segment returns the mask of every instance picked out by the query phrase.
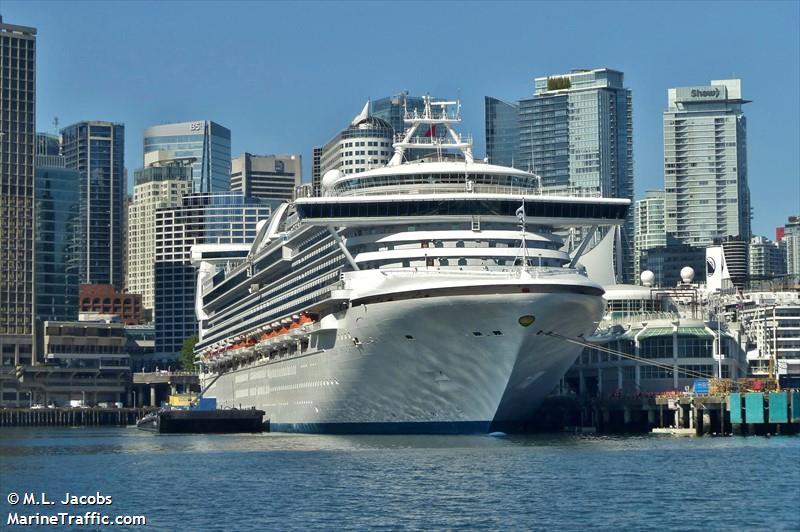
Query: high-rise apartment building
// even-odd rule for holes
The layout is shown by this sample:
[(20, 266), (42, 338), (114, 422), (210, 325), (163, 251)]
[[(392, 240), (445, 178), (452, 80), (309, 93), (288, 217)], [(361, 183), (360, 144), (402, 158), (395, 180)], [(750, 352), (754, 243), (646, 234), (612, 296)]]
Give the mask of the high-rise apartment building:
[(155, 271), (156, 209), (177, 206), (184, 195), (191, 193), (193, 159), (173, 159), (171, 152), (152, 152), (146, 155), (148, 165), (134, 173), (134, 195), (129, 207), (128, 242), (128, 291), (142, 296), (142, 304), (147, 314), (152, 314), (155, 306)]
[(105, 121), (84, 121), (69, 126), (61, 130), (62, 150), (67, 168), (78, 170), (81, 176), (79, 191), (81, 199), (79, 248), (82, 254), (79, 269), (80, 282), (88, 284), (111, 284), (120, 291), (124, 285), (124, 223), (123, 214), (127, 188), (124, 169), (124, 125)]
[(257, 221), (269, 218), (271, 212), (270, 202), (256, 198), (249, 198), (237, 193), (213, 193), (209, 194), (191, 194), (182, 197), (179, 206), (156, 209), (155, 252), (155, 311), (156, 353), (162, 357), (177, 357), (184, 340), (197, 333), (197, 319), (195, 313), (196, 272), (191, 262), (191, 247), (198, 244), (249, 244), (255, 239)]
[(230, 130), (210, 120), (196, 121), (158, 125), (145, 129), (143, 144), (145, 154), (156, 151), (172, 151), (175, 157), (181, 158), (194, 157), (192, 179), (193, 183), (192, 192), (224, 192), (229, 190), (229, 182), (231, 171), (231, 134)]
[(302, 160), (300, 155), (254, 155), (247, 152), (231, 160), (231, 169), (230, 188), (231, 192), (239, 192), (247, 196), (270, 200), (283, 201), (291, 201), (295, 196), (296, 190), (302, 183)]
[(753, 280), (770, 279), (777, 276), (785, 275), (787, 266), (785, 245), (781, 242), (774, 242), (767, 238), (762, 236), (753, 236), (750, 241), (749, 246), (749, 278)]
[[(533, 97), (519, 101), (519, 162), (515, 162), (515, 167), (541, 175), (543, 192), (552, 194), (583, 195), (634, 199), (633, 153), (632, 93), (624, 84), (623, 72), (601, 68), (590, 70), (574, 70), (570, 73), (536, 78)], [(629, 209), (627, 218), (622, 230), (622, 267), (618, 269), (624, 280), (630, 280), (633, 275), (633, 209)]]
[(741, 83), (738, 79), (711, 81), (711, 85), (674, 88), (668, 89), (668, 107), (663, 116), (664, 130), (664, 156), (666, 231), (679, 241), (695, 246), (709, 246), (715, 238), (736, 237), (748, 242), (751, 236), (750, 219), (750, 197), (747, 174), (746, 135), (746, 121), (741, 106), (748, 102), (742, 98)]
[(791, 275), (800, 275), (800, 215), (796, 216), (790, 216), (787, 223), (783, 229), (783, 235), (780, 240), (785, 244), (786, 252), (786, 265), (787, 273)]
[(665, 246), (667, 242), (665, 228), (664, 191), (646, 191), (645, 198), (635, 202), (634, 224), (635, 244), (634, 263), (635, 279), (637, 283), (642, 270), (640, 264), (640, 258), (643, 250)]
[(7, 366), (33, 363), (33, 343), (35, 304), (35, 276), (34, 211), (35, 167), (36, 33), (35, 28), (4, 23), (0, 16), (0, 68), (2, 75), (0, 86), (0, 365)]
[(520, 134), (519, 123), (519, 105), (503, 101), (486, 95), (485, 100), (485, 127), (486, 155), (489, 163), (504, 166), (513, 167), (519, 163), (519, 138)]
[(58, 155), (59, 145), (56, 137), (44, 134), (37, 134), (35, 196), (36, 213), (35, 232), (36, 238), (35, 251), (36, 273), (35, 277), (36, 309), (36, 320), (74, 321), (78, 319), (79, 271), (81, 258), (80, 247), (80, 173), (76, 170), (66, 168), (65, 157)]
[(322, 148), (320, 167), (321, 177), (330, 170), (337, 169), (343, 174), (349, 174), (361, 172), (374, 168), (385, 166), (393, 154), (392, 142), (393, 131), (392, 126), (384, 120), (370, 115), (369, 110), (369, 101), (361, 112), (353, 119), (350, 125), (335, 136)]

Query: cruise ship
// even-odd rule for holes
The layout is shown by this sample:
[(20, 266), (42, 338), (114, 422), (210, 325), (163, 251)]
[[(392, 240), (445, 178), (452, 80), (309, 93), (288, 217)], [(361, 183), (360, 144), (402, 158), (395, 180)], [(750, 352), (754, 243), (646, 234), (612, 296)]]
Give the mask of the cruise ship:
[[(220, 406), (264, 409), (273, 431), (353, 433), (471, 433), (510, 429), (526, 421), (575, 360), (581, 348), (541, 333), (551, 331), (570, 337), (592, 334), (603, 314), (602, 287), (588, 279), (578, 261), (585, 245), (568, 254), (555, 229), (567, 227), (604, 227), (622, 224), (629, 200), (542, 195), (539, 177), (531, 173), (474, 160), (470, 139), (459, 135), (460, 103), (427, 99), (422, 112), (406, 113), (407, 131), (396, 139), (393, 156), (386, 166), (351, 174), (332, 169), (322, 178), (322, 197), (304, 197), (277, 207), (268, 221), (262, 221), (246, 258), (233, 267), (219, 268), (219, 260), (198, 258), (197, 310), (201, 334), (195, 352), (209, 396), (214, 396)], [(406, 152), (425, 150), (431, 155), (415, 161), (404, 161)]]

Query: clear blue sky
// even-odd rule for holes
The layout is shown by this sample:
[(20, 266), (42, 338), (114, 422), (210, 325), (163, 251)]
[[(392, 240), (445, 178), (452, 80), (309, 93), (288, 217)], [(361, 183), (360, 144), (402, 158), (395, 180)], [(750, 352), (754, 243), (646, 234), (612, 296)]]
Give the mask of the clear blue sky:
[(289, 3), (261, 2), (51, 2), (0, 0), (0, 12), (8, 23), (38, 27), (38, 130), (52, 132), (55, 115), (62, 125), (85, 119), (115, 120), (126, 124), (126, 164), (130, 173), (142, 164), (142, 130), (152, 124), (210, 118), (232, 129), (233, 153), (302, 153), (308, 180), (311, 148), (328, 140), (359, 111), (367, 97), (378, 98), (406, 89), (415, 94), (461, 98), (464, 108), (463, 131), (475, 135), (477, 155), (484, 152), (483, 96), (489, 95), (513, 101), (531, 94), (533, 77), (566, 72), (575, 67), (610, 67), (624, 71), (626, 83), (633, 91), (636, 197), (648, 189), (663, 188), (662, 116), (668, 87), (704, 84), (713, 79), (740, 77), (747, 100), (749, 176), (754, 212), (754, 233), (774, 237), (774, 228), (800, 212), (800, 4), (796, 1), (764, 2), (555, 2), (507, 3), (451, 2)]

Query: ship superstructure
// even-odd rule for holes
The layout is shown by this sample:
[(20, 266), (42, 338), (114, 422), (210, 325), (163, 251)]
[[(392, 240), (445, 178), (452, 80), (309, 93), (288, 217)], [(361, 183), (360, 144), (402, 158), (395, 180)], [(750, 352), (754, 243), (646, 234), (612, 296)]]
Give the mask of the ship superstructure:
[[(541, 196), (538, 177), (528, 172), (474, 161), (470, 141), (460, 136), (453, 127), (460, 120), (458, 103), (426, 100), (425, 111), (407, 116), (408, 129), (387, 166), (352, 175), (330, 170), (322, 180), (323, 197), (303, 198), (282, 205), (261, 225), (246, 261), (222, 272), (211, 261), (199, 261), (198, 302), (201, 336), (195, 355), (208, 378), (217, 378), (207, 393), (223, 405), (265, 409), (273, 430), (359, 432), (456, 432), (488, 430), (491, 426), (523, 422), (564, 373), (581, 350), (537, 332), (555, 331), (565, 336), (590, 335), (603, 313), (602, 289), (579, 271), (578, 257), (562, 251), (563, 242), (554, 233), (554, 227), (619, 225), (624, 219), (629, 200)], [(407, 149), (430, 150), (431, 155), (417, 161), (403, 161)], [(435, 128), (445, 128), (448, 136), (434, 135)]]

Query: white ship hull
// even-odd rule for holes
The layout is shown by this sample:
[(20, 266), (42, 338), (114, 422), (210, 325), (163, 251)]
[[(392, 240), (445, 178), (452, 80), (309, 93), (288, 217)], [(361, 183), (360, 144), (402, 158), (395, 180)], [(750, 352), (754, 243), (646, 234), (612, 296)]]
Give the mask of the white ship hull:
[[(538, 333), (552, 331), (571, 337), (591, 334), (603, 312), (601, 295), (582, 293), (580, 287), (557, 285), (559, 290), (465, 295), (449, 295), (380, 302), (355, 306), (337, 314), (334, 327), (319, 332), (319, 349), (281, 360), (264, 360), (222, 374), (206, 393), (216, 398), (220, 407), (255, 407), (266, 411), (273, 431), (299, 432), (422, 433), (487, 432), (492, 424), (515, 424), (530, 419), (536, 407), (558, 382), (579, 353), (581, 348)], [(535, 322), (526, 328), (517, 321), (525, 315), (535, 315)]]

